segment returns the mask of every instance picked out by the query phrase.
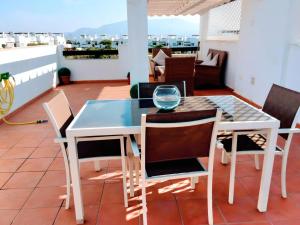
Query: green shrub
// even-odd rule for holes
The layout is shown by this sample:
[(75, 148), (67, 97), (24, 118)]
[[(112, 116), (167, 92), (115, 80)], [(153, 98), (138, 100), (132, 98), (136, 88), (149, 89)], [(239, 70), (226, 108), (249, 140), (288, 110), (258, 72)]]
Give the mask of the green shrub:
[(130, 90), (130, 94), (131, 98), (135, 99), (138, 98), (138, 84), (134, 84), (131, 88)]
[(28, 43), (27, 46), (35, 46), (48, 45), (48, 43)]
[(100, 44), (106, 46), (103, 48), (107, 49), (111, 49), (112, 41), (108, 39), (105, 39), (101, 41)]

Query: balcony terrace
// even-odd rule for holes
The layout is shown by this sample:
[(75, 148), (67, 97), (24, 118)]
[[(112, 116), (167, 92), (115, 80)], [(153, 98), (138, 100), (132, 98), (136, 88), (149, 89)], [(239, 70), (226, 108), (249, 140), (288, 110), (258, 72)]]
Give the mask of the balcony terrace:
[[(76, 224), (73, 202), (69, 210), (64, 210), (65, 196), (65, 174), (63, 160), (59, 146), (53, 142), (55, 136), (51, 124), (21, 126), (11, 126), (3, 124), (0, 127), (0, 225), (12, 225), (47, 225), (56, 224), (67, 225)], [(248, 156), (238, 157), (236, 191), (236, 202), (232, 205), (227, 204), (227, 198), (230, 167), (220, 164), (221, 151), (217, 151), (214, 173), (214, 214), (215, 224), (234, 225), (241, 224), (262, 225), (280, 225), (297, 224), (300, 219), (299, 211), (300, 185), (300, 168), (298, 162), (300, 158), (300, 136), (296, 135), (293, 139), (287, 173), (288, 199), (283, 199), (280, 195), (280, 177), (281, 159), (276, 157), (271, 187), (268, 212), (260, 213), (255, 208), (259, 188), (260, 172), (255, 169), (252, 158)], [(101, 164), (102, 172), (94, 172), (92, 163), (86, 163), (81, 166), (81, 175), (86, 217), (86, 224), (92, 225), (133, 224), (142, 224), (141, 209), (141, 200), (139, 195), (129, 200), (129, 206), (126, 210), (123, 205), (121, 170), (121, 163), (114, 161), (106, 161)], [(206, 179), (201, 179), (195, 190), (190, 189), (189, 179), (182, 179), (164, 183), (147, 188), (147, 198), (149, 210), (149, 224), (176, 224), (180, 225), (207, 224), (206, 207)], [(50, 100), (60, 89), (64, 90), (75, 112), (79, 111), (86, 99), (120, 99), (129, 97), (129, 85), (122, 83), (104, 83), (74, 84), (57, 88), (39, 98), (18, 112), (10, 119), (14, 121), (24, 121), (48, 117), (40, 105), (44, 102)], [(232, 94), (229, 90), (212, 90), (210, 91), (196, 91), (195, 95)]]

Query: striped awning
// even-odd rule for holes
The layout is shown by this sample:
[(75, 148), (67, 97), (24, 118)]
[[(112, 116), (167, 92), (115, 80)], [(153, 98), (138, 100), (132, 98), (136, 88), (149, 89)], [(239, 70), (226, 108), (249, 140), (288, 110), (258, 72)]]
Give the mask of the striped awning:
[(167, 15), (165, 16), (178, 15), (193, 15), (200, 14), (207, 12), (209, 9), (214, 8), (220, 5), (225, 4), (232, 1), (233, 0), (148, 0), (148, 15), (151, 16), (160, 16)]

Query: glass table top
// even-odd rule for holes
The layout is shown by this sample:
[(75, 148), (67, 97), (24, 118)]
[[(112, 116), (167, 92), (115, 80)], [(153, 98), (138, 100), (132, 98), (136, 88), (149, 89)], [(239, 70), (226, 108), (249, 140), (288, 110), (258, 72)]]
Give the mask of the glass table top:
[[(154, 105), (152, 99), (129, 99), (125, 100), (88, 100), (85, 107), (73, 122), (70, 128), (73, 129), (87, 128), (108, 127), (119, 127), (140, 126), (142, 114), (153, 113), (162, 113)], [(172, 112), (181, 112), (221, 108), (223, 112), (223, 116), (222, 121), (230, 122), (243, 121), (268, 121), (273, 119), (273, 118), (233, 96), (195, 96), (182, 99), (180, 105)]]

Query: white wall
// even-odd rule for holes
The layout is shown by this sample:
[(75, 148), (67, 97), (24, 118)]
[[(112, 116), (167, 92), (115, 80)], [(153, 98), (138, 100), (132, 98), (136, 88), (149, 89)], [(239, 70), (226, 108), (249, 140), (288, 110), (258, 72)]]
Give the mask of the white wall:
[(127, 79), (127, 72), (129, 72), (128, 53), (128, 47), (125, 45), (121, 45), (119, 51), (119, 59), (98, 59), (76, 60), (69, 60), (62, 56), (62, 46), (42, 46), (26, 48), (17, 48), (4, 50), (0, 51), (0, 73), (5, 72), (11, 73), (14, 77), (16, 82), (15, 93), (15, 100), (11, 112), (48, 90), (57, 85), (57, 69), (61, 67), (67, 67), (72, 71), (71, 79), (75, 81), (84, 80), (112, 80)]
[(300, 0), (291, 0), (290, 13), (289, 22), (288, 20), (289, 28), (288, 41), (286, 49), (286, 54), (284, 64), (282, 82), (283, 85), (290, 88), (295, 90), (300, 91), (300, 63), (299, 65), (300, 57)]
[(205, 52), (209, 48), (214, 48), (229, 51), (229, 58), (226, 77), (226, 85), (234, 89), (238, 93), (251, 100), (261, 105), (263, 104), (272, 84), (275, 83), (300, 91), (299, 65), (300, 53), (300, 47), (292, 43), (300, 42), (300, 0), (294, 0), (278, 1), (270, 0), (243, 0), (242, 7), (242, 11), (241, 28), (239, 41), (234, 42), (230, 41), (224, 41), (214, 40), (205, 41)]
[(287, 59), (286, 70), (285, 72), (286, 74), (284, 82), (286, 82), (283, 84), (287, 87), (297, 91), (300, 91), (300, 46), (291, 44), (289, 47)]
[(62, 55), (61, 48), (59, 55), (59, 63), (60, 67), (66, 67), (70, 69), (72, 74), (70, 79), (74, 81), (89, 80), (112, 80), (127, 79), (127, 73), (129, 72), (128, 53), (128, 45), (120, 45), (119, 48), (119, 55), (118, 59), (67, 59)]
[[(283, 68), (283, 61), (285, 54), (285, 50), (287, 43), (288, 19), (290, 15), (290, 1), (258, 0), (244, 0), (242, 6), (242, 11), (241, 30), (238, 51), (239, 62), (238, 63), (238, 76), (235, 85), (235, 90), (244, 96), (254, 101), (259, 104), (263, 104), (271, 86), (274, 83), (280, 84)], [(254, 79), (254, 85), (250, 81)]]
[(57, 59), (57, 50), (56, 46), (44, 46), (40, 47), (20, 48), (4, 50), (0, 51), (0, 72), (7, 72), (11, 73), (14, 77), (16, 81), (15, 94), (15, 101), (11, 112), (18, 108), (27, 102), (38, 96), (44, 92), (52, 88), (56, 83)]

